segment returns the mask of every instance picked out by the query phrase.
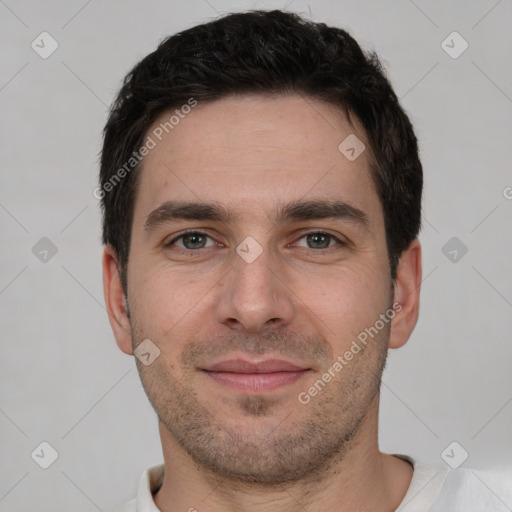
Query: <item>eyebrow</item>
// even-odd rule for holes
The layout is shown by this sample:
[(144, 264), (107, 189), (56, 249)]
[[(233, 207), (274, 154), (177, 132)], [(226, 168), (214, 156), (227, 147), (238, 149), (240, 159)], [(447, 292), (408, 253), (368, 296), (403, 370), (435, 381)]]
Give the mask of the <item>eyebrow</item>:
[[(278, 205), (276, 217), (270, 218), (276, 225), (300, 221), (331, 219), (337, 219), (344, 220), (371, 232), (369, 217), (365, 212), (343, 201), (335, 200), (312, 200), (308, 201), (293, 201), (284, 205)], [(226, 224), (233, 224), (240, 216), (236, 213), (229, 210), (224, 206), (218, 203), (191, 202), (183, 201), (166, 201), (148, 215), (143, 228), (149, 232), (163, 224), (174, 223), (183, 220), (208, 221), (217, 221)]]

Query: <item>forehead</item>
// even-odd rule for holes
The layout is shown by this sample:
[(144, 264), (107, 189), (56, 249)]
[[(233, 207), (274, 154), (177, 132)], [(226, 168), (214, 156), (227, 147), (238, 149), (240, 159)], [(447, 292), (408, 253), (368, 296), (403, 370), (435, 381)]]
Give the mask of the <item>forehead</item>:
[[(266, 218), (271, 218), (273, 206), (301, 199), (343, 200), (367, 212), (369, 217), (379, 215), (380, 205), (369, 171), (369, 145), (363, 129), (354, 117), (349, 121), (341, 109), (327, 103), (297, 95), (272, 97), (254, 96), (229, 97), (203, 104), (199, 103), (191, 109), (176, 109), (161, 114), (145, 135), (153, 139), (155, 146), (144, 158), (137, 197), (135, 215), (146, 215), (158, 205), (170, 200), (185, 200), (223, 203), (237, 214), (237, 219), (254, 218), (256, 210), (263, 212)], [(357, 159), (351, 161), (338, 147), (347, 137), (357, 137), (366, 148)]]

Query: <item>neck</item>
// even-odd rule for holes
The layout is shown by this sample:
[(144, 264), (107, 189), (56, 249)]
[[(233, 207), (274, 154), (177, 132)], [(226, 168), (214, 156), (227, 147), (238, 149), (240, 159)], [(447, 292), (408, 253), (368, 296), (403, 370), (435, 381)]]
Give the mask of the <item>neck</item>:
[(356, 434), (349, 442), (342, 456), (327, 462), (321, 473), (313, 475), (307, 480), (289, 483), (278, 486), (268, 486), (240, 483), (209, 472), (197, 465), (181, 447), (163, 424), (159, 425), (164, 455), (165, 474), (162, 486), (154, 497), (155, 503), (162, 512), (173, 512), (179, 510), (195, 510), (199, 512), (242, 511), (247, 512), (296, 511), (297, 507), (306, 512), (325, 510), (335, 510), (341, 512), (358, 512), (365, 510), (388, 512), (396, 510), (406, 493), (412, 477), (413, 467), (407, 462), (379, 451), (377, 437), (378, 395), (369, 409)]

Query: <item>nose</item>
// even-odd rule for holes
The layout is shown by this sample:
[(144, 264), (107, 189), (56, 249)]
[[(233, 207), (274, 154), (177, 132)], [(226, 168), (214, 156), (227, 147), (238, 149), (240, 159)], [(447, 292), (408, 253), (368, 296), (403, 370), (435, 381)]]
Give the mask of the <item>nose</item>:
[(217, 320), (233, 329), (243, 329), (248, 332), (257, 333), (272, 325), (273, 328), (284, 327), (292, 321), (295, 309), (295, 305), (292, 299), (294, 295), (292, 290), (286, 280), (286, 272), (280, 267), (276, 257), (272, 258), (268, 250), (264, 250), (252, 263), (247, 261), (237, 255), (234, 259), (233, 266), (224, 279), (216, 310)]

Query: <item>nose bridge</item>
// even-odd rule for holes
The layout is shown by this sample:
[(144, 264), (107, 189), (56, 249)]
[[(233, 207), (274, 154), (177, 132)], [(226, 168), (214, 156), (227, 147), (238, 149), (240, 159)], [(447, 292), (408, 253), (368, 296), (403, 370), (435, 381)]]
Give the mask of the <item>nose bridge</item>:
[(223, 289), (217, 308), (217, 314), (220, 322), (227, 323), (232, 327), (241, 326), (250, 331), (260, 331), (270, 319), (275, 322), (279, 320), (283, 323), (289, 322), (293, 314), (293, 306), (288, 288), (284, 285), (282, 271), (279, 272), (280, 267), (278, 255), (272, 253), (267, 246), (259, 244), (254, 238), (248, 237), (238, 245), (233, 262), (232, 270), (227, 277), (226, 285)]
[(276, 264), (272, 262), (272, 257), (268, 248), (264, 248), (258, 244), (259, 247), (255, 246), (254, 242), (248, 242), (243, 242), (237, 249), (238, 258), (235, 258), (233, 269), (232, 284), (234, 293), (243, 293), (246, 299), (253, 295), (258, 296), (266, 300), (274, 296), (273, 292), (275, 275), (273, 268)]

